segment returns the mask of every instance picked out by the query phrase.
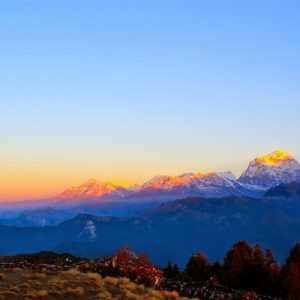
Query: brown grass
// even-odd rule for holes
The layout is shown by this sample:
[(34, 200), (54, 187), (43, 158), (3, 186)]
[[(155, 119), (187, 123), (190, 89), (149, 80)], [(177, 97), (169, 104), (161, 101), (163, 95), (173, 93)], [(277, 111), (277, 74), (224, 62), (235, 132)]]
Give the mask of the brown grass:
[(83, 296), (84, 294), (84, 289), (83, 287), (79, 287), (79, 286), (75, 288), (67, 288), (66, 291), (67, 294), (70, 294), (74, 296)]
[(8, 272), (4, 270), (0, 275), (0, 300), (19, 300), (23, 299), (30, 300), (36, 299), (47, 300), (53, 299), (64, 300), (69, 300), (73, 299), (80, 300), (90, 300), (94, 299), (103, 300), (112, 300), (116, 299), (129, 300), (160, 300), (167, 299), (171, 300), (180, 299), (176, 292), (159, 291), (147, 288), (142, 285), (138, 285), (125, 278), (114, 278), (110, 277), (102, 278), (100, 275), (93, 273), (82, 274), (75, 270), (71, 270), (66, 272), (46, 273), (37, 273), (21, 270), (16, 270)]
[(25, 272), (27, 273), (23, 273), (23, 277), (25, 277), (25, 278), (33, 280), (34, 279), (41, 279), (46, 278), (47, 275), (43, 273), (29, 273)]
[(32, 290), (30, 291), (29, 291), (24, 295), (25, 299), (35, 299), (46, 298), (48, 295), (48, 291), (46, 290)]

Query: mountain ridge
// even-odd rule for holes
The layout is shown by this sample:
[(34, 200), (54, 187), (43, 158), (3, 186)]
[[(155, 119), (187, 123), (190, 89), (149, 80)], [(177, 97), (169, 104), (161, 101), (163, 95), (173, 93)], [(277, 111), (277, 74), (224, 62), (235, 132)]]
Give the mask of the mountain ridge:
[(207, 172), (185, 173), (178, 175), (162, 175), (156, 176), (140, 185), (134, 185), (131, 187), (127, 187), (109, 182), (103, 182), (96, 180), (90, 180), (78, 187), (68, 189), (57, 198), (61, 199), (78, 201), (91, 198), (106, 200), (110, 200), (131, 198), (135, 199), (140, 198), (144, 199), (149, 198), (163, 197), (168, 198), (193, 196), (208, 197), (221, 197), (229, 195), (260, 196), (267, 189), (282, 183), (287, 183), (295, 181), (300, 181), (300, 164), (287, 152), (281, 150), (277, 150), (265, 156), (259, 156), (250, 162), (248, 168), (243, 172), (241, 176), (237, 179), (233, 173), (229, 171), (225, 172)]
[[(150, 209), (136, 216), (118, 217), (104, 217), (87, 214), (80, 214), (55, 226), (39, 228), (23, 228), (0, 225), (0, 237), (7, 242), (0, 244), (0, 254), (7, 254), (24, 253), (42, 250), (51, 250), (61, 252), (69, 252), (75, 255), (91, 257), (110, 254), (121, 247), (129, 246), (138, 253), (148, 252), (155, 263), (162, 265), (169, 260), (185, 263), (189, 254), (199, 250), (210, 254), (209, 259), (221, 260), (225, 248), (239, 240), (247, 240), (250, 244), (260, 243), (264, 248), (269, 247), (273, 248), (276, 256), (282, 261), (287, 250), (297, 241), (300, 228), (300, 197), (288, 200), (276, 197), (264, 198), (258, 199), (247, 197), (231, 196), (220, 198), (206, 198), (192, 197), (166, 202), (155, 208)], [(300, 184), (297, 184), (296, 191), (300, 190)]]

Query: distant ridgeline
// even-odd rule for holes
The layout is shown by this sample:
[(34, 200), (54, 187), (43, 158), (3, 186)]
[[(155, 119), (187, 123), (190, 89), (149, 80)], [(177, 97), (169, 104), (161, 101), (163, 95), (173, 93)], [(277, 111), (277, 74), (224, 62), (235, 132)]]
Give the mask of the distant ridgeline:
[(194, 197), (164, 203), (155, 208), (147, 210), (135, 216), (121, 217), (101, 217), (85, 214), (80, 214), (53, 227), (15, 227), (0, 225), (0, 237), (5, 243), (0, 243), (0, 254), (5, 255), (33, 252), (48, 249), (60, 252), (69, 252), (76, 255), (90, 257), (110, 254), (120, 247), (129, 246), (138, 253), (145, 252), (149, 254), (151, 260), (156, 264), (163, 265), (169, 260), (178, 262), (182, 267), (190, 254), (196, 251), (202, 251), (208, 254), (208, 259), (221, 261), (226, 250), (232, 244), (239, 240), (246, 240), (251, 244), (259, 243), (264, 249), (268, 247), (273, 248), (275, 257), (282, 262), (289, 248), (299, 240), (300, 224), (300, 184), (288, 184), (273, 188), (262, 197), (258, 199), (246, 197), (231, 196), (220, 198), (213, 198), (209, 199)]

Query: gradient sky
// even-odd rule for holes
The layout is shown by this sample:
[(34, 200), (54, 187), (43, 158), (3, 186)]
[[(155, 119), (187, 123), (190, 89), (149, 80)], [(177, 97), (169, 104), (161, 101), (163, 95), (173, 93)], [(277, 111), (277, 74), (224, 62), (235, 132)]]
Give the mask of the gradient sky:
[(125, 178), (140, 182), (159, 174), (178, 174), (191, 171), (232, 170), (237, 176), (255, 156), (268, 153), (276, 149), (288, 149), (299, 161), (300, 157), (300, 29), (300, 1), (282, 1), (117, 1), (0, 1), (0, 190), (0, 200), (39, 198), (57, 194), (70, 185), (79, 184), (91, 177), (102, 179)]

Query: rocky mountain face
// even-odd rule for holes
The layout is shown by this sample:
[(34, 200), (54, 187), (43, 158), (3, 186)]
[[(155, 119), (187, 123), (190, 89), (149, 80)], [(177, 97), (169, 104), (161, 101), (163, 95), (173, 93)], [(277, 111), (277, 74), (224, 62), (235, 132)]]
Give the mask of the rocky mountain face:
[(141, 186), (141, 187), (134, 195), (134, 197), (146, 198), (149, 197), (169, 197), (174, 199), (182, 197), (195, 196), (199, 196), (208, 198), (215, 197), (220, 197), (232, 195), (242, 195), (250, 196), (256, 195), (262, 192), (262, 189), (254, 187), (254, 188), (245, 184), (239, 183), (231, 172), (209, 172), (207, 173), (189, 173), (176, 176), (159, 176), (155, 177)]
[(111, 181), (102, 182), (96, 179), (90, 179), (85, 183), (77, 187), (72, 187), (68, 189), (59, 196), (59, 200), (81, 201), (85, 199), (115, 199), (125, 197), (131, 194), (134, 189), (134, 185), (124, 184), (117, 182), (109, 182)]
[(283, 151), (277, 150), (268, 155), (258, 157), (252, 161), (250, 163), (248, 167), (243, 173), (239, 179), (239, 182), (255, 186), (259, 186), (268, 188), (284, 183), (296, 182), (300, 181), (300, 163), (293, 158), (289, 153)]
[(264, 194), (264, 198), (273, 199), (273, 198), (278, 199), (289, 199), (300, 200), (300, 184), (295, 182), (291, 182), (293, 183), (285, 184), (281, 184), (270, 189)]

